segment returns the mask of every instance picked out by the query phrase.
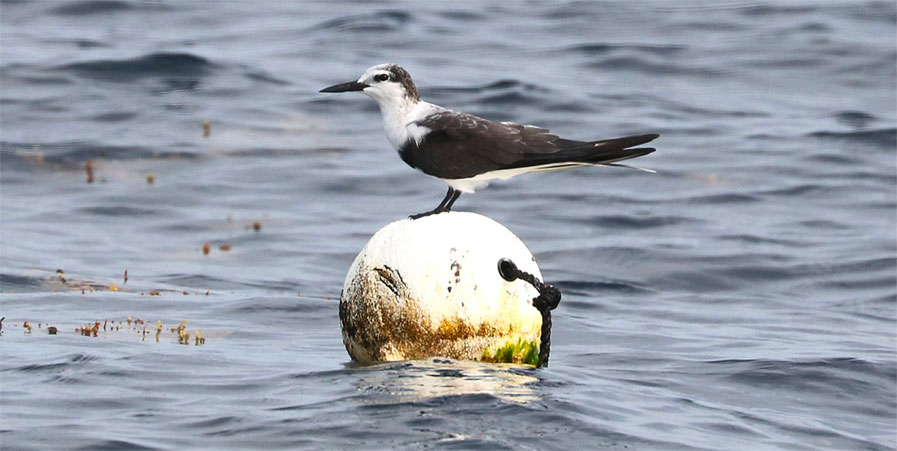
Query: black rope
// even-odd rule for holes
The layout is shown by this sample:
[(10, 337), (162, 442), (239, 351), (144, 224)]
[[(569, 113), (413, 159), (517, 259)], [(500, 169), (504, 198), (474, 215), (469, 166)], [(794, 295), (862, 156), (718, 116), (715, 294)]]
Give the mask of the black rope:
[(544, 284), (533, 275), (519, 269), (514, 262), (506, 258), (501, 258), (498, 263), (498, 270), (501, 277), (510, 282), (519, 279), (523, 280), (529, 283), (539, 291), (539, 295), (532, 300), (533, 306), (542, 314), (542, 322), (538, 363), (537, 367), (547, 367), (550, 353), (551, 311), (558, 306), (561, 298), (561, 294), (559, 290), (550, 284)]

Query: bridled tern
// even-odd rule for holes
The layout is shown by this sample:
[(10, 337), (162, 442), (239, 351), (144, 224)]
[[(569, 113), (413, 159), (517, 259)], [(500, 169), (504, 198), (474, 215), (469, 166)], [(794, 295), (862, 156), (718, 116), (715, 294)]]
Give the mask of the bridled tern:
[(485, 186), (493, 179), (505, 179), (527, 172), (554, 170), (593, 165), (607, 165), (648, 154), (656, 150), (649, 147), (635, 147), (656, 139), (659, 134), (648, 134), (596, 141), (580, 141), (564, 139), (548, 133), (547, 129), (508, 122), (496, 122), (465, 113), (453, 111), (421, 100), (419, 93), (408, 72), (396, 64), (382, 64), (370, 68), (357, 80), (330, 86), (319, 91), (326, 93), (361, 91), (377, 101), (382, 114), (388, 139), (400, 156), (409, 166), (446, 183), (449, 187), (444, 199), (435, 209), (410, 217), (414, 219), (429, 215), (449, 211), (461, 193), (470, 193)]

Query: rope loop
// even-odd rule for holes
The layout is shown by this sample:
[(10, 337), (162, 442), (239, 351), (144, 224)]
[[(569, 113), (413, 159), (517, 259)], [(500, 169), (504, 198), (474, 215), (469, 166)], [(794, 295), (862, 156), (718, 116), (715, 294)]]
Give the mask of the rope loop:
[(558, 307), (561, 297), (561, 292), (555, 287), (549, 284), (545, 284), (530, 273), (520, 270), (512, 260), (505, 258), (498, 260), (498, 271), (501, 277), (509, 282), (519, 279), (529, 282), (540, 294), (532, 300), (533, 306), (542, 314), (542, 321), (538, 367), (547, 367), (550, 353), (551, 311)]

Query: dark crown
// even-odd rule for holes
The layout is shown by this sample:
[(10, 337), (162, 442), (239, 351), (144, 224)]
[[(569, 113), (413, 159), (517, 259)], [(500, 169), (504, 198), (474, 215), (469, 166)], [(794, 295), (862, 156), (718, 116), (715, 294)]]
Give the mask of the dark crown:
[(387, 66), (386, 70), (390, 71), (394, 76), (394, 80), (402, 85), (404, 89), (406, 97), (414, 101), (419, 101), (420, 97), (419, 93), (409, 73), (403, 68), (395, 64), (391, 64)]

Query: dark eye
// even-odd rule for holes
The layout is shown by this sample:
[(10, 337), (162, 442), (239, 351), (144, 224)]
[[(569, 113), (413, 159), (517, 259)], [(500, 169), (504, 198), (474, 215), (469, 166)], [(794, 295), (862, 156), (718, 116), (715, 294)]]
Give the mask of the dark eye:
[(376, 75), (374, 78), (376, 81), (381, 82), (387, 81), (389, 78), (389, 76), (390, 75), (381, 73), (381, 74)]

